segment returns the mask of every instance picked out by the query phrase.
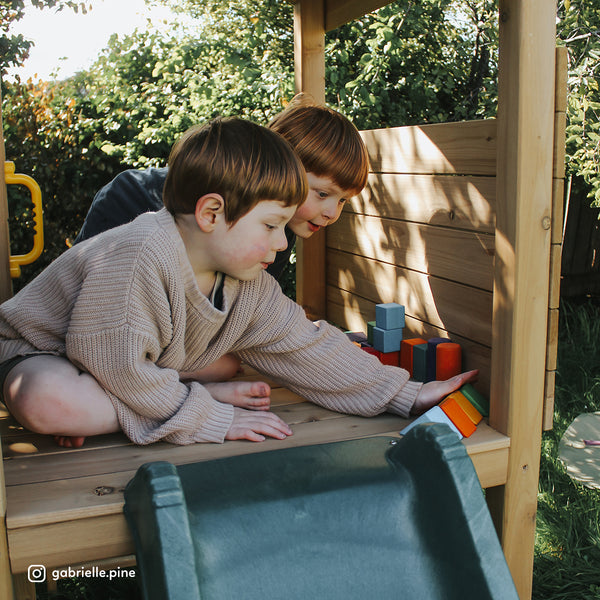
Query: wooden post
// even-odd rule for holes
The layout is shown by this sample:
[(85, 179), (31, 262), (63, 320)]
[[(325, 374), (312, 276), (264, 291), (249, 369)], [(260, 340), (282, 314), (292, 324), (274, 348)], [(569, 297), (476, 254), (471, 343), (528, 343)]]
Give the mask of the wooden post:
[(556, 52), (554, 144), (552, 200), (552, 221), (550, 263), (550, 279), (547, 352), (546, 367), (545, 395), (543, 417), (543, 430), (551, 430), (553, 425), (555, 376), (557, 364), (558, 328), (560, 297), (564, 205), (565, 151), (568, 64), (567, 47), (557, 47)]
[(554, 112), (555, 4), (546, 0), (499, 0), (500, 24), (496, 253), (492, 355), (490, 425), (511, 438), (507, 484), (502, 487), (488, 490), (490, 508), (494, 517), (506, 558), (522, 600), (531, 596), (544, 384), (548, 305)]
[(10, 563), (8, 552), (8, 546), (6, 524), (6, 502), (5, 483), (2, 458), (2, 450), (0, 445), (0, 598), (9, 600), (13, 598), (13, 588)]
[[(5, 152), (3, 134), (1, 106), (1, 94), (0, 97), (0, 158), (1, 162), (0, 177), (0, 303), (12, 296), (12, 284), (9, 269), (8, 208), (4, 172)], [(11, 572), (9, 559), (6, 526), (6, 497), (1, 445), (0, 443), (0, 598), (13, 599), (13, 590)]]
[(8, 220), (9, 215), (8, 211), (7, 196), (4, 169), (4, 164), (6, 159), (3, 135), (3, 129), (1, 109), (1, 91), (0, 94), (0, 194), (0, 304), (12, 296), (12, 281), (10, 275), (9, 262), (10, 248), (9, 243)]
[[(324, 48), (325, 44), (324, 5), (323, 0), (298, 0), (294, 8), (295, 83), (297, 92), (307, 92), (319, 103), (325, 103), (325, 63)], [(323, 230), (306, 240), (297, 239), (296, 288), (297, 302), (304, 307), (309, 317), (314, 319), (326, 317), (326, 279), (325, 246), (326, 238)]]

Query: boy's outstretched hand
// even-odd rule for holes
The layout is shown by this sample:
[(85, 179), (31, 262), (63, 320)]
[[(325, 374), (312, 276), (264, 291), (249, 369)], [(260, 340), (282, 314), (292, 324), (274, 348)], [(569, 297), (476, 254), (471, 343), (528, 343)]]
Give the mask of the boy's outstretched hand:
[(266, 436), (278, 439), (284, 439), (288, 436), (292, 435), (292, 431), (289, 426), (276, 415), (270, 412), (242, 409), (244, 408), (234, 407), (234, 411), (233, 422), (225, 437), (228, 440), (233, 440), (246, 439), (252, 441), (264, 441)]
[(431, 408), (436, 405), (448, 395), (457, 390), (465, 384), (476, 380), (479, 372), (478, 370), (473, 370), (455, 376), (445, 381), (432, 381), (423, 385), (419, 393), (411, 410), (411, 415), (416, 416), (422, 414)]

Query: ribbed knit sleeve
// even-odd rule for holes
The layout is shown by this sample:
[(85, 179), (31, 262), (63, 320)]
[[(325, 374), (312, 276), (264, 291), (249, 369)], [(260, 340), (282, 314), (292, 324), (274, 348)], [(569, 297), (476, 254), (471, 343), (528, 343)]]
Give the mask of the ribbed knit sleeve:
[(239, 352), (243, 360), (309, 400), (331, 410), (364, 416), (372, 416), (388, 411), (407, 417), (421, 387), (421, 383), (410, 381), (408, 372), (397, 367), (383, 365), (377, 358), (365, 352), (350, 342), (343, 332), (325, 322), (314, 323), (307, 319), (302, 308), (284, 296), (279, 287), (264, 278), (264, 301), (257, 309), (254, 322), (241, 340), (247, 348)]

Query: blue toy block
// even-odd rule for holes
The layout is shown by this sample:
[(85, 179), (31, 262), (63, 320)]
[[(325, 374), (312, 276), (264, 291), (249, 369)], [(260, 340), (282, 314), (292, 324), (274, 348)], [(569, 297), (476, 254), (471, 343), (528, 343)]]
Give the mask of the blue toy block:
[(454, 424), (442, 409), (438, 406), (435, 406), (416, 419), (409, 425), (398, 433), (405, 436), (407, 432), (417, 425), (424, 423), (440, 423), (448, 425), (453, 432), (462, 440), (463, 436)]
[(388, 330), (401, 329), (405, 327), (405, 307), (396, 303), (377, 304), (375, 308), (376, 318), (376, 326), (382, 329)]
[(386, 353), (399, 351), (401, 346), (403, 331), (402, 329), (391, 329), (387, 330), (376, 326), (373, 329), (373, 346), (381, 352)]
[(438, 344), (443, 343), (449, 343), (452, 341), (447, 338), (432, 338), (428, 340), (427, 357), (427, 382), (436, 380), (436, 349)]
[(426, 382), (427, 378), (427, 352), (428, 344), (418, 344), (413, 347), (413, 372), (412, 377), (417, 381)]

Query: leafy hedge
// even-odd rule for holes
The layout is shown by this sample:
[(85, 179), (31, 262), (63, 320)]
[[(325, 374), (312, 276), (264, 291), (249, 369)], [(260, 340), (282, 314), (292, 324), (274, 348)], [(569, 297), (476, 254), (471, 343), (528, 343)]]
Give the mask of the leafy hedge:
[[(7, 158), (15, 162), (17, 171), (32, 175), (42, 187), (45, 208), (46, 250), (37, 265), (24, 269), (24, 283), (59, 254), (79, 230), (95, 192), (121, 169), (163, 165), (174, 139), (191, 125), (221, 115), (239, 115), (264, 124), (284, 107), (294, 93), (293, 68), (293, 4), (275, 0), (156, 0), (195, 18), (190, 25), (172, 28), (169, 33), (150, 29), (120, 38), (114, 35), (92, 68), (67, 80), (50, 82), (3, 82), (2, 105)], [(495, 3), (489, 0), (399, 0), (326, 35), (327, 102), (348, 116), (360, 128), (367, 128), (490, 117), (496, 112), (497, 36)], [(598, 84), (600, 10), (581, 0), (562, 0), (558, 6), (559, 40), (570, 49), (570, 91), (567, 153), (569, 174), (586, 180), (582, 188), (600, 203), (598, 152), (600, 94)], [(29, 250), (31, 236), (29, 203), (18, 190), (10, 190), (12, 253)]]

